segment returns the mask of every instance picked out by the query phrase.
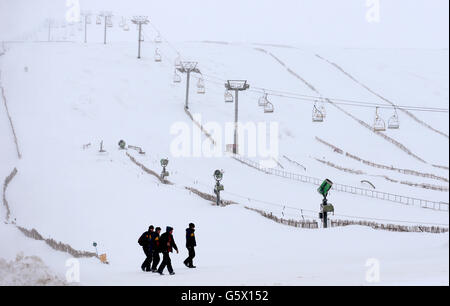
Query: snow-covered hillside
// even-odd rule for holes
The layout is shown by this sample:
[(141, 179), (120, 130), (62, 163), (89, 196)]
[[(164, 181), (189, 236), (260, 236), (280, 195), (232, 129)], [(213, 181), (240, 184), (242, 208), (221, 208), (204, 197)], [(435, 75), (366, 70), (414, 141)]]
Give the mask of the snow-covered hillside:
[[(1, 85), (4, 93), (0, 115), (0, 138), (2, 142), (0, 173), (2, 182), (15, 167), (19, 171), (4, 191), (11, 213), (9, 222), (0, 224), (0, 272), (11, 273), (20, 263), (9, 263), (21, 252), (27, 256), (38, 256), (47, 267), (39, 265), (38, 271), (56, 283), (65, 278), (69, 254), (53, 250), (43, 242), (26, 238), (14, 225), (36, 229), (42, 236), (71, 245), (74, 249), (94, 252), (92, 241), (99, 244), (99, 253), (106, 253), (110, 264), (104, 266), (96, 259), (80, 259), (81, 284), (140, 285), (287, 285), (366, 284), (367, 260), (374, 258), (380, 261), (381, 284), (448, 284), (449, 234), (400, 233), (355, 226), (321, 229), (300, 229), (276, 223), (246, 208), (251, 207), (284, 218), (318, 220), (321, 198), (314, 185), (264, 173), (242, 163), (225, 153), (218, 157), (174, 157), (175, 126), (187, 126), (193, 138), (191, 153), (196, 153), (195, 140), (211, 144), (184, 111), (185, 81), (172, 83), (175, 58), (198, 61), (202, 75), (195, 74), (191, 80), (190, 112), (205, 125), (216, 122), (220, 128), (234, 120), (234, 104), (224, 102), (224, 82), (228, 79), (248, 79), (250, 90), (239, 95), (239, 118), (242, 123), (279, 123), (277, 170), (333, 181), (357, 188), (372, 189), (365, 181), (372, 183), (377, 191), (440, 203), (441, 211), (332, 190), (329, 197), (335, 208), (333, 219), (367, 220), (387, 224), (448, 227), (448, 189), (449, 185), (448, 112), (422, 112), (410, 110), (414, 117), (399, 110), (400, 129), (377, 133), (360, 122), (373, 125), (375, 113), (374, 104), (390, 107), (389, 101), (401, 106), (423, 106), (448, 110), (448, 50), (356, 49), (197, 41), (175, 43), (167, 40), (161, 28), (163, 43), (155, 43), (156, 29), (149, 25), (144, 27), (142, 58), (137, 60), (137, 32), (134, 25), (127, 32), (118, 27), (119, 17), (115, 17), (113, 27), (108, 29), (108, 44), (103, 44), (103, 26), (88, 24), (89, 43), (84, 44), (84, 34), (77, 25), (52, 28), (52, 42), (47, 42), (48, 30), (42, 23), (27, 41), (9, 41), (4, 44), (4, 54), (0, 56)], [(172, 277), (142, 273), (139, 267), (145, 256), (136, 239), (151, 224), (165, 228), (167, 224), (175, 228), (175, 237), (181, 252), (172, 256), (176, 275)], [(185, 188), (190, 187), (212, 195), (214, 169), (224, 169), (222, 198), (237, 203), (218, 208)], [(189, 222), (196, 223), (198, 245), (195, 271), (185, 268), (182, 262), (187, 255), (184, 245), (184, 230)], [(130, 156), (157, 173), (161, 172), (160, 159), (168, 156), (171, 185), (165, 185), (132, 162)], [(321, 123), (311, 122), (313, 100), (322, 96), (327, 118)], [(276, 110), (265, 114), (257, 102), (265, 89)], [(222, 131), (210, 130), (220, 152), (225, 152), (228, 141)], [(119, 151), (117, 143), (121, 139), (146, 151), (144, 156), (131, 149)], [(206, 94), (196, 94), (196, 83), (201, 76), (205, 82)], [(393, 168), (382, 169), (349, 157), (346, 152), (370, 162)], [(242, 145), (241, 155), (259, 163), (262, 156), (248, 156), (247, 147)], [(387, 122), (394, 108), (380, 108), (380, 115)], [(368, 102), (372, 107), (355, 106), (344, 101)], [(157, 47), (162, 57), (162, 62), (154, 62), (154, 52)], [(318, 139), (344, 150), (341, 155)], [(6, 206), (1, 206), (2, 222), (6, 217)], [(400, 172), (395, 169), (409, 169), (417, 174)], [(106, 153), (98, 153), (101, 140)], [(17, 138), (17, 147), (11, 127), (11, 121)]]

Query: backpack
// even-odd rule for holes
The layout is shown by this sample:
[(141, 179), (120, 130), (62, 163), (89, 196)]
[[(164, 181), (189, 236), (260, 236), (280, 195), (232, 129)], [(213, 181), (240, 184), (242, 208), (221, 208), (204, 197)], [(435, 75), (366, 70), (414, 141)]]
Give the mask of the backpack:
[(144, 232), (140, 237), (138, 240), (138, 244), (143, 247), (144, 246), (147, 244), (147, 232)]

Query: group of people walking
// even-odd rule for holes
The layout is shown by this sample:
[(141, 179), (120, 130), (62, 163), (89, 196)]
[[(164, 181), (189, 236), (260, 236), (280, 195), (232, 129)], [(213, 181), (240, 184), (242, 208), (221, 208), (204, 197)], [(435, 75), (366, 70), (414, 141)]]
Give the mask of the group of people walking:
[[(162, 275), (166, 266), (171, 276), (175, 274), (171, 262), (170, 254), (175, 250), (178, 254), (179, 251), (173, 236), (173, 228), (169, 226), (166, 227), (166, 232), (160, 235), (161, 231), (160, 227), (155, 228), (152, 224), (148, 230), (141, 235), (138, 241), (139, 245), (143, 248), (146, 258), (142, 264), (141, 269), (146, 272), (158, 273)], [(189, 256), (185, 259), (184, 264), (189, 268), (196, 268), (193, 264), (193, 260), (195, 256), (196, 239), (195, 238), (195, 225), (191, 222), (186, 230), (186, 247), (188, 250)], [(158, 265), (160, 261), (160, 253), (162, 253), (163, 259), (158, 269)]]

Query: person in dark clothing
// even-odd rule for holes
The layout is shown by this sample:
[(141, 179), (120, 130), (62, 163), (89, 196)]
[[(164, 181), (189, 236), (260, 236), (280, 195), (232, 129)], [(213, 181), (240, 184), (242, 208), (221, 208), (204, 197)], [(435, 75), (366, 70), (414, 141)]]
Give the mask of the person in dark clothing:
[(163, 275), (163, 270), (165, 269), (166, 265), (171, 276), (175, 274), (172, 267), (171, 263), (170, 254), (175, 249), (177, 253), (179, 253), (178, 249), (173, 237), (173, 228), (167, 225), (166, 232), (160, 236), (160, 245), (161, 251), (163, 254), (163, 259), (161, 264), (157, 272), (162, 275)]
[(146, 258), (143, 263), (142, 262), (141, 268), (144, 272), (148, 272), (151, 271), (152, 254), (151, 241), (151, 236), (153, 233), (154, 227), (155, 226), (151, 225), (148, 230), (148, 231), (143, 233), (139, 239), (139, 243), (142, 247), (145, 254)]
[(195, 225), (192, 223), (190, 223), (188, 228), (186, 230), (186, 248), (188, 249), (189, 255), (184, 262), (185, 265), (189, 268), (196, 268), (193, 264), (193, 260), (195, 256), (196, 239), (195, 236)]
[(156, 227), (155, 231), (153, 234), (154, 238), (152, 239), (153, 247), (152, 245), (153, 257), (153, 263), (151, 269), (151, 270), (153, 273), (157, 272), (157, 267), (160, 261), (160, 255), (159, 257), (160, 249), (160, 235), (161, 229), (160, 227)]

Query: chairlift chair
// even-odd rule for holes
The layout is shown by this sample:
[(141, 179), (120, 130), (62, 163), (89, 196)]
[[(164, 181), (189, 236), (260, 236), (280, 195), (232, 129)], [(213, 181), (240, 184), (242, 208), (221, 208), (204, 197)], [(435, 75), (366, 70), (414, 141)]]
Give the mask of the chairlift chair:
[(161, 35), (158, 33), (159, 34), (155, 37), (154, 42), (157, 43), (161, 43), (162, 41)]
[(155, 62), (161, 62), (162, 60), (161, 56), (158, 49), (155, 49), (155, 53), (154, 58)]
[(111, 16), (108, 16), (106, 19), (107, 27), (113, 27), (112, 19)]
[(272, 103), (268, 101), (266, 101), (266, 103), (264, 107), (264, 113), (273, 113), (274, 111), (274, 107)]
[(264, 93), (264, 95), (258, 99), (258, 105), (260, 106), (264, 106), (266, 105), (268, 101), (267, 97), (267, 93)]
[(378, 112), (378, 107), (376, 107), (376, 111), (374, 123), (374, 127), (373, 127), (375, 131), (386, 131), (386, 127), (385, 123), (383, 119), (379, 117)]
[(128, 24), (125, 23), (123, 26), (123, 30), (125, 31), (129, 31), (129, 27)]
[(176, 83), (180, 83), (181, 81), (181, 77), (177, 72), (175, 68), (173, 82)]
[(182, 68), (181, 59), (179, 55), (175, 60), (174, 65), (175, 63), (175, 68), (178, 69), (178, 68)]
[(97, 16), (96, 19), (96, 23), (97, 25), (101, 25), (102, 24), (102, 20), (101, 16)]
[(233, 95), (227, 90), (226, 89), (224, 94), (225, 102), (226, 103), (233, 103), (234, 101)]
[(312, 117), (312, 121), (315, 122), (323, 122), (324, 120), (324, 115), (320, 109), (320, 107), (319, 109), (315, 103), (313, 107)]
[(324, 105), (322, 104), (324, 103), (320, 103), (320, 105), (318, 107), (319, 110), (322, 114), (323, 118), (326, 118), (326, 110)]
[(396, 109), (394, 109), (394, 113), (390, 118), (388, 122), (388, 129), (399, 129), (400, 126), (399, 121), (398, 115)]
[(200, 78), (197, 83), (197, 93), (200, 94), (205, 94), (205, 87), (203, 78)]

